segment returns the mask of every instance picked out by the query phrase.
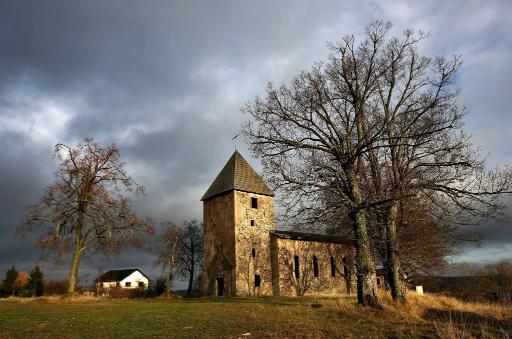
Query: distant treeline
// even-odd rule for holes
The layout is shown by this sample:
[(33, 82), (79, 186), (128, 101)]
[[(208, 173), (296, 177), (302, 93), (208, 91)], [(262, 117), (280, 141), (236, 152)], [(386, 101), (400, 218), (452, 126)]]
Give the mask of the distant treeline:
[(467, 301), (511, 303), (512, 301), (512, 264), (507, 262), (500, 262), (500, 263), (489, 265), (473, 272), (469, 275), (453, 276), (440, 276), (420, 277), (414, 280), (416, 285), (423, 285), (425, 292), (442, 293), (457, 297)]
[[(0, 298), (13, 296), (18, 297), (62, 296), (69, 294), (69, 287), (67, 279), (55, 280), (47, 280), (44, 275), (41, 269), (37, 266), (28, 273), (18, 271), (14, 265), (5, 271), (4, 277), (0, 282)], [(157, 297), (165, 293), (168, 284), (166, 278), (157, 278), (156, 280), (150, 281), (150, 285), (146, 288), (125, 289), (121, 288), (111, 288), (107, 289), (99, 288), (94, 282), (89, 288), (77, 285), (76, 292), (86, 295), (102, 296), (112, 298), (152, 298)], [(199, 283), (200, 279), (198, 279), (191, 291), (173, 291), (173, 295), (195, 297), (200, 296)]]

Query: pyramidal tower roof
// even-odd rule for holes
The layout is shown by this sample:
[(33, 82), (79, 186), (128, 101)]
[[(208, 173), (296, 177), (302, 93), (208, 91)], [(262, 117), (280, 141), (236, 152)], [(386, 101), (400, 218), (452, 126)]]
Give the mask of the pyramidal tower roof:
[(265, 184), (263, 180), (247, 162), (238, 151), (235, 151), (201, 199), (202, 201), (223, 193), (234, 190), (271, 196), (275, 195), (270, 188)]

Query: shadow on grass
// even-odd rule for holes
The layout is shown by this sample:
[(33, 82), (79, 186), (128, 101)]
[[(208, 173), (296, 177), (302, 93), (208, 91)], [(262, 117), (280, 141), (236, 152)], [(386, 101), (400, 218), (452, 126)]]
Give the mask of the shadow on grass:
[(202, 297), (198, 298), (184, 298), (180, 300), (190, 303), (219, 303), (226, 304), (224, 303), (249, 304), (263, 304), (270, 305), (293, 306), (300, 305), (304, 303), (301, 299), (293, 298), (295, 299), (289, 298), (263, 297), (255, 297), (251, 298), (239, 297)]
[(486, 316), (470, 312), (460, 311), (454, 311), (434, 309), (430, 308), (425, 310), (423, 314), (423, 318), (428, 321), (447, 323), (456, 325), (458, 327), (469, 329), (474, 333), (477, 334), (482, 332), (482, 330), (498, 335), (502, 333), (512, 333), (512, 320), (501, 320), (491, 316)]

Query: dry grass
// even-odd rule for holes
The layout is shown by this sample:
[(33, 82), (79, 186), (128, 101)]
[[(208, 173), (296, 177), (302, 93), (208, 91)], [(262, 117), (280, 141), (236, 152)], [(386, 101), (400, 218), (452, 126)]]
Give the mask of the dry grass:
[(410, 292), (408, 304), (395, 304), (386, 293), (381, 295), (383, 311), (358, 306), (354, 296), (317, 298), (268, 298), (250, 299), (236, 298), (206, 299), (167, 298), (147, 299), (116, 299), (85, 297), (8, 298), (0, 301), (0, 337), (27, 337), (36, 333), (41, 337), (79, 337), (86, 332), (91, 336), (110, 337), (128, 336), (175, 337), (239, 337), (244, 333), (251, 332), (251, 337), (308, 338), (341, 337), (348, 338), (375, 338), (390, 337), (403, 338), (426, 337), (455, 338), (512, 338), (512, 306), (477, 303), (466, 303), (451, 297), (427, 294), (422, 296)]
[(429, 294), (421, 295), (411, 292), (408, 296), (408, 303), (404, 305), (393, 303), (388, 295), (381, 295), (385, 308), (391, 309), (402, 314), (404, 317), (408, 316), (416, 318), (418, 321), (429, 322), (433, 324), (436, 335), (442, 338), (512, 338), (512, 305), (507, 305), (491, 303), (465, 302), (453, 297), (440, 294)]

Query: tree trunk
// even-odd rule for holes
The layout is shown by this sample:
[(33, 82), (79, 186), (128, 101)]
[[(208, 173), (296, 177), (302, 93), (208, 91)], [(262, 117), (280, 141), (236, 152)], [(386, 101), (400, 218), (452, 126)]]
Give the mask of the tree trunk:
[(189, 280), (187, 292), (187, 296), (189, 296), (189, 298), (192, 294), (193, 283), (194, 277), (194, 272), (192, 269), (189, 273)]
[(365, 212), (359, 208), (362, 200), (358, 176), (353, 169), (350, 173), (350, 183), (352, 187), (352, 191), (354, 200), (354, 211), (350, 213), (356, 242), (356, 263), (357, 291), (358, 303), (364, 306), (370, 306), (380, 308), (379, 300), (376, 293), (374, 280), (372, 255), (371, 253), (368, 235)]
[(373, 270), (373, 262), (370, 249), (367, 232), (366, 219), (363, 211), (360, 210), (354, 213), (353, 225), (356, 238), (356, 265), (357, 291), (358, 303), (364, 306), (380, 307), (379, 301), (375, 289)]
[(70, 270), (68, 278), (68, 294), (74, 294), (76, 290), (78, 273), (82, 251), (83, 250), (81, 246), (77, 245), (73, 256)]
[(166, 286), (166, 296), (171, 296), (172, 292), (172, 285), (174, 278), (174, 273), (171, 268), (171, 270), (169, 270), (167, 283)]
[(389, 207), (386, 225), (386, 252), (387, 262), (386, 267), (387, 279), (389, 283), (393, 300), (402, 302), (406, 302), (406, 291), (400, 277), (400, 264), (398, 255), (396, 226), (398, 214), (398, 202), (394, 200)]

